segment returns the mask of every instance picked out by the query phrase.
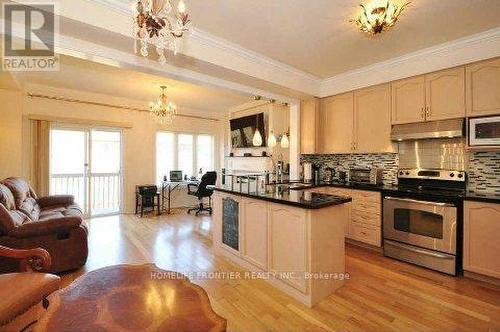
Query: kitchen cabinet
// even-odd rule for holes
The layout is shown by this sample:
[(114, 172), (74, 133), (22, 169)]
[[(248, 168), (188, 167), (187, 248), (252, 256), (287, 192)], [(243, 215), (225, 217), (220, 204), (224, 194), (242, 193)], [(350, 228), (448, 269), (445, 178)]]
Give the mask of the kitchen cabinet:
[(319, 139), (320, 153), (374, 153), (393, 152), (394, 149), (390, 139), (391, 123), (391, 113), (390, 84), (384, 84), (322, 99), (319, 121)]
[(367, 191), (354, 189), (349, 189), (333, 187), (313, 188), (310, 191), (335, 195), (352, 197), (352, 201), (349, 207), (348, 218), (348, 222), (345, 226), (345, 235), (347, 238), (378, 247), (382, 247), (382, 200), (380, 192)]
[(347, 93), (326, 98), (321, 101), (321, 107), (319, 121), (319, 139), (320, 153), (348, 153), (352, 152), (353, 140), (353, 92)]
[(307, 270), (307, 247), (308, 231), (306, 225), (305, 213), (303, 209), (280, 205), (272, 204), (269, 211), (270, 229), (270, 262), (269, 267), (271, 272), (295, 272), (302, 277), (293, 278), (288, 278), (284, 275), (283, 281), (302, 292), (307, 292), (306, 281), (302, 276)]
[[(269, 202), (260, 196), (251, 197), (235, 192), (230, 193), (216, 190), (213, 196), (213, 246), (216, 254), (224, 256), (247, 271), (266, 274), (270, 277), (264, 280), (307, 306), (311, 307), (330, 295), (344, 284), (344, 279), (307, 277), (314, 276), (340, 274), (345, 273), (345, 243), (344, 226), (348, 220), (347, 208), (349, 204), (331, 205), (315, 209), (291, 206), (286, 203)], [(238, 213), (225, 211), (225, 202), (239, 203), (239, 226), (239, 246), (237, 250), (225, 242), (226, 215), (234, 216)]]
[(426, 87), (426, 120), (431, 121), (465, 117), (465, 71), (464, 67), (458, 67), (425, 75)]
[(383, 84), (355, 91), (354, 94), (354, 128), (353, 151), (356, 153), (371, 153), (394, 152), (394, 148), (390, 138), (391, 130), (391, 88), (389, 84)]
[(484, 61), (466, 66), (466, 93), (467, 109), (466, 113), (468, 117), (488, 115), (495, 115), (500, 114), (500, 58), (496, 58), (490, 60)]
[(301, 102), (300, 130), (300, 149), (302, 154), (313, 154), (319, 152), (318, 135), (318, 121), (320, 106), (320, 98), (313, 98), (308, 100)]
[(382, 204), (381, 197), (381, 193), (377, 192), (358, 190), (352, 190), (352, 205), (351, 218), (349, 230), (349, 238), (365, 243), (379, 247), (382, 246), (381, 236), (382, 230), (382, 215), (381, 210)]
[(243, 206), (243, 217), (241, 218), (243, 239), (242, 244), (242, 254), (246, 260), (262, 269), (267, 269), (267, 245), (268, 229), (267, 202), (259, 201), (246, 198), (242, 200)]
[(458, 67), (396, 81), (392, 83), (392, 124), (400, 124), (449, 119), (465, 117), (465, 76), (464, 67)]
[(420, 122), (426, 121), (424, 112), (425, 106), (425, 76), (417, 76), (406, 79), (396, 81), (391, 84), (392, 96), (392, 124), (400, 124)]
[(464, 270), (481, 274), (497, 278), (500, 278), (500, 260), (497, 255), (500, 251), (500, 204), (466, 201), (464, 202), (464, 232), (463, 255), (463, 266)]

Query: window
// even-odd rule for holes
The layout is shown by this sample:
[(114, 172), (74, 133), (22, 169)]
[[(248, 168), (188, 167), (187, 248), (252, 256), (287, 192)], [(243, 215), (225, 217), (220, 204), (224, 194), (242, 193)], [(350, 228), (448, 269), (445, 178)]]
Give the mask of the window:
[(214, 137), (210, 135), (200, 134), (201, 135), (182, 133), (162, 132), (158, 132), (156, 139), (156, 180), (159, 185), (165, 176), (169, 177), (169, 172), (173, 170), (181, 170), (183, 175), (192, 176), (197, 176), (201, 167), (203, 173), (214, 170)]

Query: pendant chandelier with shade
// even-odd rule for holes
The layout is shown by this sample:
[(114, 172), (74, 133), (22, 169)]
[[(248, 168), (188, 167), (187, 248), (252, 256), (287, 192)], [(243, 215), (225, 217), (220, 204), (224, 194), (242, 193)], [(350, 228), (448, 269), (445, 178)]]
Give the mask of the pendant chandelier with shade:
[(263, 141), (261, 133), (260, 134), (258, 123), (259, 125), (259, 116), (257, 113), (256, 120), (256, 127), (253, 138), (252, 142), (253, 146), (258, 147), (262, 146)]

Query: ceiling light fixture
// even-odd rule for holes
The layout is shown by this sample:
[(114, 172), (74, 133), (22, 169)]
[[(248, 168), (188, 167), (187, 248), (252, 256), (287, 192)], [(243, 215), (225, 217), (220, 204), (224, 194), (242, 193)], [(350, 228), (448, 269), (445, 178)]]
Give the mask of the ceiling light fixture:
[(388, 0), (384, 3), (380, 0), (375, 0), (366, 5), (360, 4), (362, 12), (357, 19), (350, 20), (362, 31), (371, 35), (379, 34), (391, 28), (397, 21), (400, 14), (410, 2), (405, 3), (399, 6)]
[(167, 62), (165, 54), (166, 50), (173, 50), (175, 55), (177, 52), (177, 42), (192, 30), (191, 23), (184, 0), (179, 0), (178, 5), (174, 7), (171, 0), (137, 0), (134, 6), (134, 22), (133, 26), (134, 38), (136, 38), (135, 49), (137, 54), (137, 41), (140, 45), (140, 54), (145, 57), (149, 55), (148, 48), (149, 43), (155, 46), (161, 65)]
[(177, 108), (176, 104), (169, 100), (166, 94), (167, 86), (160, 86), (162, 91), (157, 101), (149, 103), (150, 111), (151, 115), (155, 118), (155, 120), (162, 124), (171, 124), (174, 118), (177, 113)]

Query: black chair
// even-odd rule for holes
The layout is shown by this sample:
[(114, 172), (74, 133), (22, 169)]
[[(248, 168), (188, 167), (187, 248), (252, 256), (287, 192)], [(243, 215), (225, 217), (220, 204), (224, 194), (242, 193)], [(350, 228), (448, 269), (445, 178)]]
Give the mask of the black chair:
[[(144, 214), (144, 209), (151, 209), (154, 211), (155, 207), (157, 207), (157, 215), (160, 215), (160, 197), (157, 186), (153, 185), (136, 185), (136, 203), (135, 214), (138, 214), (138, 210), (140, 209), (140, 214), (142, 218)], [(154, 202), (156, 197), (156, 203)]]
[[(208, 172), (203, 175), (200, 184), (188, 184), (188, 194), (197, 197), (199, 201), (199, 205), (195, 208), (188, 209), (188, 213), (191, 213), (191, 211), (196, 211), (196, 215), (203, 211), (208, 211), (212, 215), (212, 208), (211, 197), (213, 193), (213, 189), (208, 189), (207, 186), (214, 185), (216, 184), (217, 177), (217, 173), (214, 171)], [(203, 198), (207, 197), (209, 198), (209, 206), (205, 207), (203, 203)]]

